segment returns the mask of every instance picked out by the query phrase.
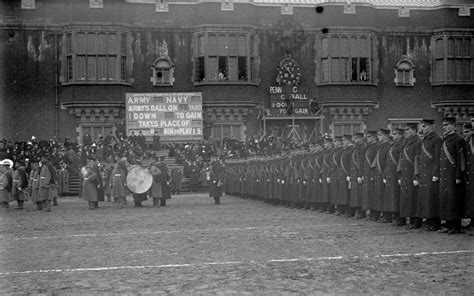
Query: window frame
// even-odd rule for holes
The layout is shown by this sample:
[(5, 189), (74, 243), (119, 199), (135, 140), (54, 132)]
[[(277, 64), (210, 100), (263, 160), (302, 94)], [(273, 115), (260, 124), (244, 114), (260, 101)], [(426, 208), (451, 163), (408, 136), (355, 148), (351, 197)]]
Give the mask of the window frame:
[[(442, 85), (470, 85), (474, 84), (474, 31), (450, 31), (445, 30), (436, 32), (434, 36), (431, 39), (431, 85), (435, 86)], [(457, 72), (457, 66), (459, 59), (461, 62), (461, 79), (456, 79)], [(463, 80), (465, 72), (462, 71), (467, 67), (470, 74), (470, 80)], [(458, 39), (462, 39), (461, 48), (461, 55), (457, 54), (459, 51), (456, 45)], [(471, 44), (469, 46), (470, 56), (465, 55), (465, 43)], [(452, 55), (449, 54), (449, 39), (453, 39)], [(437, 42), (442, 40), (442, 48), (437, 48)], [(451, 70), (449, 66), (449, 60), (453, 60)], [(442, 55), (439, 55), (438, 50), (442, 50)], [(466, 42), (467, 39), (471, 42)], [(442, 77), (442, 80), (437, 78)]]
[[(204, 85), (219, 85), (223, 84), (232, 85), (259, 85), (259, 77), (258, 73), (259, 67), (259, 42), (257, 34), (253, 28), (225, 28), (221, 29), (211, 28), (204, 28), (195, 32), (193, 38), (193, 72), (192, 81), (195, 86)], [(245, 47), (246, 55), (239, 55), (239, 37), (245, 37), (246, 42)], [(243, 65), (246, 79), (241, 79), (241, 66), (243, 58), (245, 58), (245, 65)], [(232, 37), (235, 38), (236, 49), (232, 50), (228, 46)], [(215, 48), (211, 49), (207, 46), (211, 42), (210, 37), (215, 36)], [(233, 75), (229, 74), (229, 65), (232, 61), (235, 70)], [(225, 37), (225, 48), (219, 48), (219, 38), (222, 42), (222, 37)], [(221, 69), (224, 69), (222, 75), (219, 74)], [(201, 71), (204, 70), (204, 76)], [(224, 61), (225, 65), (221, 65)], [(213, 72), (212, 68), (216, 69)], [(233, 76), (233, 79), (228, 76)], [(212, 79), (207, 78), (212, 77)]]
[[(416, 81), (414, 77), (414, 72), (415, 66), (413, 62), (409, 59), (406, 57), (402, 57), (397, 63), (394, 68), (395, 76), (394, 81), (396, 85), (396, 86), (405, 87), (413, 86)], [(403, 68), (402, 66), (404, 65), (408, 65), (408, 68)], [(402, 81), (400, 81), (400, 75), (402, 75)], [(405, 75), (407, 80), (405, 82)]]
[[(101, 28), (74, 27), (63, 30), (63, 49), (62, 58), (65, 62), (63, 63), (61, 77), (62, 85), (93, 84), (106, 84), (131, 85), (132, 79), (131, 74), (131, 49), (130, 44), (131, 40), (129, 30), (122, 28)], [(99, 44), (99, 36), (105, 34), (105, 52), (99, 52), (98, 48)], [(84, 52), (80, 52), (78, 48), (78, 34), (84, 35)], [(78, 69), (81, 57), (84, 59), (84, 79), (80, 79)], [(88, 51), (88, 35), (94, 35), (94, 51)], [(105, 57), (105, 62), (103, 69), (105, 69), (105, 78), (100, 78), (101, 69), (99, 61), (104, 61)], [(115, 41), (113, 42), (114, 52), (110, 49), (109, 37), (115, 35)], [(95, 71), (88, 71), (91, 64), (95, 67)], [(94, 78), (88, 76), (94, 72)]]
[[(153, 86), (160, 87), (173, 86), (175, 80), (174, 75), (174, 71), (175, 67), (173, 61), (168, 57), (163, 56), (156, 59), (151, 68), (152, 68), (152, 75), (151, 80), (153, 84)], [(169, 65), (167, 67), (159, 66), (160, 62), (161, 62), (164, 61)], [(160, 78), (158, 77), (158, 73), (162, 72), (162, 77)], [(166, 77), (168, 77), (167, 81)], [(165, 74), (166, 71), (166, 76)]]
[[(377, 42), (376, 36), (373, 32), (366, 30), (348, 30), (333, 28), (332, 33), (320, 34), (316, 35), (314, 49), (316, 54), (315, 63), (315, 83), (320, 86), (329, 85), (378, 85), (378, 65)], [(337, 63), (339, 68), (337, 75), (343, 77), (347, 76), (347, 80), (334, 80), (335, 72), (333, 74), (333, 69), (336, 65), (335, 61), (347, 60), (343, 71), (341, 64)], [(363, 58), (367, 59), (366, 63), (368, 70), (364, 72), (368, 75), (367, 80), (362, 80), (360, 75), (362, 70), (361, 63)], [(340, 43), (342, 39), (347, 40), (347, 50), (343, 53), (344, 47), (334, 45), (335, 38)], [(356, 82), (351, 79), (355, 76), (351, 73), (353, 70), (353, 65), (354, 59), (356, 59), (357, 75)], [(361, 40), (366, 39), (365, 55), (360, 53), (363, 48)], [(357, 39), (357, 47), (353, 48), (352, 39)], [(331, 50), (332, 46), (336, 46), (338, 49), (336, 53)], [(325, 69), (327, 69), (327, 79), (325, 79)], [(326, 39), (326, 45), (323, 45), (323, 39)], [(354, 51), (357, 54), (353, 55)]]
[[(365, 122), (362, 120), (335, 120), (337, 121), (332, 121), (330, 125), (330, 130), (332, 131), (332, 135), (335, 136), (342, 136), (346, 134), (354, 135), (355, 132), (363, 132), (365, 129)], [(337, 126), (340, 125), (342, 134), (340, 134), (340, 135), (336, 133), (336, 126)], [(350, 133), (345, 133), (345, 126), (349, 126), (351, 131)], [(360, 127), (359, 131), (355, 131), (354, 127), (355, 125), (359, 125)]]

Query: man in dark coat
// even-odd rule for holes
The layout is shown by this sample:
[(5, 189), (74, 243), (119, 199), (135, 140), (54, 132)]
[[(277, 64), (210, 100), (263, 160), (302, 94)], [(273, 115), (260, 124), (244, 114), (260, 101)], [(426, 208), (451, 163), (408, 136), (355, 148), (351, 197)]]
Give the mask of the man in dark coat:
[(365, 158), (366, 147), (364, 141), (364, 133), (355, 133), (353, 137), (355, 144), (351, 154), (351, 169), (350, 176), (351, 180), (350, 201), (350, 207), (354, 209), (355, 213), (355, 219), (361, 219), (366, 217), (365, 211), (362, 211), (362, 202), (363, 190), (362, 181)]
[(421, 123), (421, 129), (424, 136), (422, 142), (420, 153), (418, 173), (416, 177), (419, 183), (418, 202), (418, 212), (417, 216), (426, 220), (423, 229), (430, 231), (439, 230), (440, 226), (439, 213), (439, 186), (440, 160), (441, 138), (434, 131), (434, 119), (423, 119)]
[(392, 137), (393, 141), (387, 155), (384, 175), (385, 177), (384, 182), (386, 186), (385, 188), (383, 209), (384, 215), (388, 217), (391, 214), (393, 218), (392, 223), (397, 226), (401, 226), (406, 224), (406, 219), (400, 219), (399, 213), (400, 205), (400, 186), (398, 182), (399, 178), (397, 169), (404, 143), (403, 135), (404, 131), (399, 128), (392, 129)]
[(324, 145), (323, 160), (321, 172), (321, 176), (319, 181), (322, 185), (319, 211), (323, 212), (327, 211), (329, 213), (334, 213), (334, 206), (330, 205), (331, 189), (331, 167), (333, 151), (333, 139), (327, 136), (324, 140)]
[(440, 219), (446, 220), (445, 229), (440, 230), (440, 232), (446, 232), (450, 234), (454, 234), (461, 233), (461, 220), (464, 215), (464, 205), (467, 165), (467, 160), (469, 156), (466, 143), (464, 139), (455, 132), (456, 128), (456, 118), (452, 117), (445, 117), (443, 120), (443, 126), (444, 134), (442, 140), (442, 145), (440, 155)]
[(341, 156), (340, 164), (341, 172), (341, 178), (339, 182), (340, 186), (338, 193), (338, 200), (337, 207), (341, 209), (341, 212), (344, 212), (345, 216), (350, 217), (354, 216), (354, 212), (352, 208), (349, 207), (350, 201), (350, 192), (352, 189), (351, 168), (352, 161), (351, 160), (352, 151), (354, 148), (351, 135), (343, 135), (343, 150)]
[(160, 199), (160, 206), (166, 206), (166, 201), (167, 199), (171, 199), (170, 180), (170, 173), (167, 165), (165, 161), (165, 157), (161, 155), (160, 160), (161, 161), (157, 164), (158, 168), (161, 172), (161, 186), (162, 196)]
[(210, 177), (209, 192), (209, 196), (214, 198), (214, 203), (217, 205), (221, 204), (220, 203), (220, 198), (222, 195), (222, 190), (224, 167), (221, 161), (219, 160), (215, 160), (210, 163), (209, 167)]
[(466, 123), (464, 126), (464, 131), (463, 131), (466, 142), (467, 149), (470, 153), (468, 171), (467, 169), (466, 183), (465, 206), (465, 218), (470, 218), (470, 228), (474, 227), (474, 131), (472, 123)]
[(422, 219), (417, 217), (418, 211), (417, 212), (418, 202), (418, 190), (419, 184), (415, 177), (417, 174), (419, 158), (421, 147), (421, 141), (417, 135), (418, 123), (409, 123), (405, 129), (406, 141), (401, 153), (401, 156), (399, 164), (400, 176), (399, 183), (401, 188), (400, 195), (400, 218), (410, 217), (410, 224), (409, 228), (420, 228), (422, 225)]
[[(376, 165), (374, 177), (375, 187), (374, 205), (371, 211), (371, 213), (373, 209), (375, 215), (380, 216), (383, 211), (385, 197), (386, 183), (385, 169), (386, 165), (386, 160), (388, 156), (388, 152), (391, 145), (389, 141), (390, 134), (390, 130), (381, 128), (378, 133), (378, 137), (379, 143), (377, 150), (376, 157)], [(392, 218), (390, 214), (386, 213), (386, 214), (382, 216), (379, 222), (384, 223), (390, 223)]]
[[(348, 189), (343, 187), (346, 182), (345, 177), (342, 172), (341, 165), (341, 157), (343, 149), (342, 144), (342, 137), (337, 135), (334, 139), (334, 149), (331, 160), (331, 172), (330, 176), (331, 196), (331, 204), (334, 208), (337, 205), (339, 192), (338, 191)], [(335, 208), (335, 214), (338, 215), (344, 214), (342, 207)]]
[[(374, 177), (376, 164), (377, 142), (377, 131), (367, 131), (367, 148), (365, 154), (364, 166), (363, 177), (363, 189), (362, 210), (365, 211), (373, 209), (375, 192), (375, 181)], [(379, 216), (375, 216), (373, 212), (371, 212), (368, 218), (373, 221), (378, 220)]]

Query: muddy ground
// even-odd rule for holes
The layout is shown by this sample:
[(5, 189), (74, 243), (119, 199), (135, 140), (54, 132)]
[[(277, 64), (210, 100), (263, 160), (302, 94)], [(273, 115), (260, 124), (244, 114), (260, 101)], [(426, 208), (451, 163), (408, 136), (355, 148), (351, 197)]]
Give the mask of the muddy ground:
[(0, 250), (0, 294), (87, 295), (101, 294), (242, 295), (353, 294), (388, 295), (471, 295), (474, 290), (474, 237), (467, 234), (451, 235), (404, 228), (307, 210), (268, 205), (258, 201), (225, 196), (219, 207), (204, 193), (173, 196), (166, 207), (152, 208), (150, 200), (146, 201), (143, 208), (134, 208), (130, 201), (126, 209), (120, 210), (113, 203), (101, 203), (98, 210), (87, 210), (87, 203), (75, 197), (62, 198), (58, 207), (53, 207), (50, 213), (35, 211), (35, 206), (28, 201), (23, 211), (1, 209)]

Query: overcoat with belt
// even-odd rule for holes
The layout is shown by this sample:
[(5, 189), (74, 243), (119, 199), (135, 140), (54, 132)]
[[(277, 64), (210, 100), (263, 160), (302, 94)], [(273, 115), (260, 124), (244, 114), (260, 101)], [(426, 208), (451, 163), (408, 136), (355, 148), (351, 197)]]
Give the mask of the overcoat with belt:
[[(455, 132), (445, 135), (442, 139), (442, 145), (440, 155), (440, 219), (445, 220), (462, 219), (464, 215), (465, 184), (467, 168), (467, 157), (469, 157), (465, 140)], [(461, 184), (457, 184), (456, 180), (461, 180)]]
[(413, 182), (415, 178), (421, 147), (421, 141), (418, 136), (413, 136), (407, 139), (405, 144), (401, 152), (399, 165), (400, 175), (400, 217), (417, 217), (418, 208), (418, 186), (415, 186)]
[(384, 195), (383, 212), (394, 212), (398, 213), (400, 208), (400, 186), (398, 182), (399, 179), (398, 164), (400, 160), (400, 156), (405, 142), (403, 139), (393, 142), (387, 154), (384, 174), (386, 181), (386, 185)]
[(441, 138), (435, 132), (431, 132), (423, 138), (421, 148), (417, 180), (419, 181), (418, 198), (418, 210), (417, 217), (424, 218), (433, 218), (439, 216), (439, 180), (433, 183), (433, 177), (440, 177), (440, 155), (442, 142)]

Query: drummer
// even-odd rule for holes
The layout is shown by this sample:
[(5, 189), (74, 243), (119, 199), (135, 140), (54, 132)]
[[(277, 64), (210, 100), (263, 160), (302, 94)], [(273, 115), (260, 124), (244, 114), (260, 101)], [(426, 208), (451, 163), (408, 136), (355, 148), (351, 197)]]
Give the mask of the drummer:
[[(143, 193), (133, 193), (134, 206), (137, 207), (143, 207), (142, 202), (147, 200), (147, 193), (146, 191)], [(141, 162), (137, 160), (136, 159), (136, 164), (142, 166)]]

